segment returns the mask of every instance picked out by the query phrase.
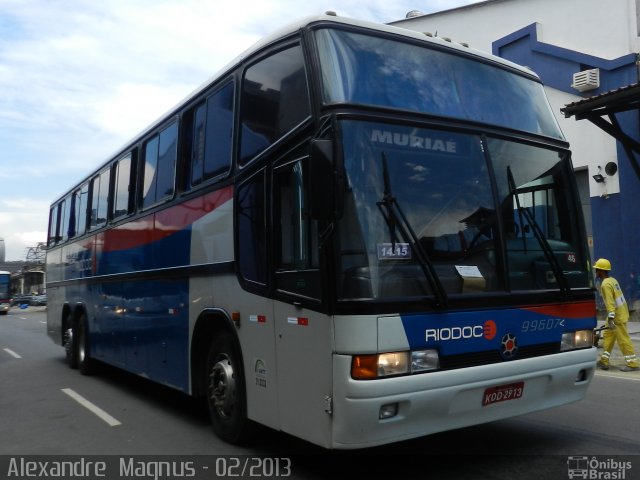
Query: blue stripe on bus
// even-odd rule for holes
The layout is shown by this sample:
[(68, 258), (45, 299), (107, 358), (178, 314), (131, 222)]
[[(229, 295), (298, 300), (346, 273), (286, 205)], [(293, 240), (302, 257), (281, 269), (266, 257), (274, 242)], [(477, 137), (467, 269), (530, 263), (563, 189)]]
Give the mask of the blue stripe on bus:
[(577, 330), (594, 328), (596, 324), (595, 316), (569, 317), (565, 315), (552, 315), (525, 309), (511, 309), (425, 314), (401, 315), (402, 323), (411, 349), (437, 348), (441, 355), (451, 355), (499, 349), (503, 338), (508, 334), (514, 335), (519, 347), (549, 343), (560, 342), (563, 333)]
[(188, 341), (189, 337), (188, 288), (189, 281), (185, 278), (119, 282), (106, 282), (82, 287), (90, 291), (85, 291), (85, 299), (88, 292), (92, 303), (96, 307), (89, 319), (90, 327), (90, 353), (93, 357), (132, 372), (187, 392), (188, 388)]

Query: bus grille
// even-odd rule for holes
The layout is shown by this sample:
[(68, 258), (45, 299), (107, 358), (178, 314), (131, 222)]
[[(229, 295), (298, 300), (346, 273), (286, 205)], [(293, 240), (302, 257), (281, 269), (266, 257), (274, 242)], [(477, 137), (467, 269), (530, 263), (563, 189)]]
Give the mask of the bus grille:
[(445, 356), (440, 356), (440, 370), (449, 370), (495, 363), (500, 363), (506, 361), (510, 361), (554, 354), (560, 352), (560, 343), (549, 343), (536, 345), (520, 347), (515, 358), (508, 360), (503, 360), (500, 354), (497, 350)]

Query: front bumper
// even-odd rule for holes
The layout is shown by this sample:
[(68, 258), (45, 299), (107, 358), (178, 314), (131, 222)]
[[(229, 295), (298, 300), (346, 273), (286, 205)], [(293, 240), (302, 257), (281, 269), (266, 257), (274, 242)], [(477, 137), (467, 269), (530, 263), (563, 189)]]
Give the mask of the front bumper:
[[(346, 449), (367, 447), (405, 440), (447, 430), (469, 426), (529, 413), (574, 402), (584, 398), (594, 374), (597, 349), (590, 348), (544, 356), (481, 366), (368, 381), (357, 381), (350, 378), (351, 355), (334, 355), (334, 370), (333, 425), (332, 447)], [(483, 394), (487, 388), (524, 381), (524, 389), (521, 398), (483, 406)], [(379, 419), (380, 406), (398, 403), (398, 414), (391, 418)]]

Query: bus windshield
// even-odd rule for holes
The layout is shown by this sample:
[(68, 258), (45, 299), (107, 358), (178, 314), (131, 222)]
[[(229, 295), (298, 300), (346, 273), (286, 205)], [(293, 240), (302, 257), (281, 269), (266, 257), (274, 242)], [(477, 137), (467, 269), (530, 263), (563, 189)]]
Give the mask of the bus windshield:
[(472, 134), (354, 120), (342, 120), (340, 125), (344, 146), (344, 164), (347, 181), (345, 190), (343, 214), (340, 220), (338, 282), (341, 299), (397, 298), (520, 290), (571, 289), (590, 286), (585, 250), (577, 218), (568, 213), (575, 210), (569, 191), (570, 163), (563, 152)]
[(317, 30), (316, 37), (321, 70), (323, 100), (325, 104), (351, 103), (394, 108), (491, 124), (560, 139), (564, 138), (547, 101), (542, 84), (522, 75), (464, 56), (380, 37), (334, 29)]

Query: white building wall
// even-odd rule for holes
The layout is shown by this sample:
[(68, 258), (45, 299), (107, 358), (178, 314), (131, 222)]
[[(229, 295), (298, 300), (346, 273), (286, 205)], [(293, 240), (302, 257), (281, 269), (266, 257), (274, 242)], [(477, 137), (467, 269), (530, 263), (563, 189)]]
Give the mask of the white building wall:
[(490, 52), (492, 42), (535, 22), (541, 24), (540, 40), (544, 42), (607, 59), (613, 59), (638, 50), (638, 37), (636, 25), (636, 0), (489, 0), (464, 7), (406, 20), (396, 21), (393, 25), (420, 31), (436, 32), (441, 37), (448, 37), (458, 42), (467, 42), (472, 47)]
[(576, 170), (587, 167), (589, 171), (589, 188), (590, 196), (602, 196), (607, 194), (618, 193), (620, 189), (618, 176), (609, 177), (606, 184), (594, 182), (592, 176), (599, 172), (597, 166), (603, 167), (609, 162), (618, 162), (615, 138), (607, 134), (602, 130), (588, 121), (577, 121), (573, 118), (567, 119), (560, 113), (560, 109), (569, 103), (581, 100), (583, 97), (573, 96), (561, 91), (547, 87), (546, 92), (553, 111), (559, 121), (561, 129), (570, 143), (572, 154), (572, 162)]
[[(449, 38), (458, 43), (464, 42), (477, 49), (491, 53), (493, 42), (534, 23), (538, 23), (538, 41), (552, 45), (610, 60), (637, 51), (639, 45), (636, 10), (640, 0), (613, 0), (606, 2), (602, 0), (490, 0), (460, 8), (414, 18), (392, 22), (393, 25)], [(617, 176), (605, 185), (596, 183), (592, 176), (609, 161), (617, 161), (616, 143), (614, 139), (599, 128), (587, 121), (577, 121), (573, 118), (567, 119), (559, 111), (565, 105), (582, 99), (582, 97), (547, 87), (546, 91), (554, 113), (572, 149), (574, 168), (589, 168), (589, 195), (593, 197), (620, 192)], [(572, 79), (567, 77), (567, 84), (571, 84)]]

